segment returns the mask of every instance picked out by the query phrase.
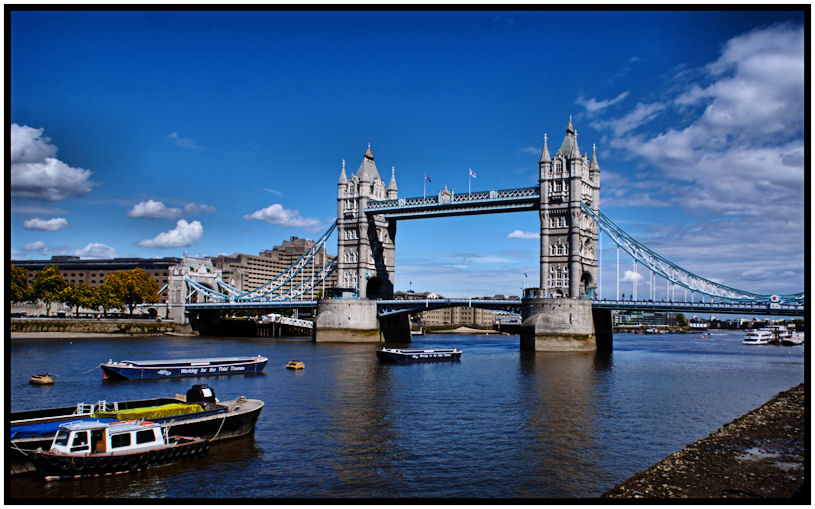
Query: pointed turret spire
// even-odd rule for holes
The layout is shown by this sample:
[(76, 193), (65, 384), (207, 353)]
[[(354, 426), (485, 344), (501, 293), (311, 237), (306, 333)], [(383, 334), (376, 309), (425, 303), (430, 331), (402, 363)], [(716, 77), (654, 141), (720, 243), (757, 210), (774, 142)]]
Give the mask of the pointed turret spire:
[(573, 134), (574, 142), (572, 146), (572, 150), (570, 156), (571, 159), (579, 159), (581, 156), (577, 141), (577, 131), (575, 130), (574, 129)]
[(390, 181), (388, 188), (388, 190), (397, 190), (397, 185), (395, 179), (395, 166), (392, 166), (392, 173)]
[(545, 133), (543, 138), (544, 142), (541, 157), (539, 162), (551, 162), (551, 158), (548, 149), (547, 141), (549, 136)]
[(374, 159), (369, 142), (361, 164), (356, 173), (360, 180), (361, 181), (367, 181), (372, 182), (380, 177), (374, 162)]
[(572, 117), (570, 115), (565, 137), (561, 146), (557, 152), (569, 159), (580, 159), (580, 154), (576, 138), (576, 132), (572, 125)]
[(593, 147), (591, 160), (589, 170), (592, 171), (599, 171), (599, 165), (597, 160), (596, 151), (596, 146), (597, 145), (593, 144)]
[(342, 163), (342, 169), (339, 181), (339, 184), (343, 184), (347, 183), (347, 179), (345, 169), (345, 161), (343, 158)]

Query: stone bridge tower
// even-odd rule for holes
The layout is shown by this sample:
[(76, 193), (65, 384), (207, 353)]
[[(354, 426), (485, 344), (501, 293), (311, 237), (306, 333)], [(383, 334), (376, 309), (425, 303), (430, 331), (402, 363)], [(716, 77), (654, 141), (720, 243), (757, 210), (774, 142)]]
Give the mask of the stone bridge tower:
[(598, 252), (597, 248), (598, 228), (594, 221), (581, 209), (581, 200), (597, 212), (599, 208), (600, 173), (594, 145), (590, 161), (586, 154), (581, 155), (577, 141), (577, 134), (570, 119), (562, 145), (552, 158), (549, 153), (546, 136), (539, 164), (540, 204), (540, 287), (544, 296), (574, 298), (594, 298), (598, 279)]
[(397, 188), (395, 178), (395, 169), (392, 168), (390, 181), (388, 187), (378, 173), (369, 144), (357, 172), (347, 178), (344, 159), (338, 186), (337, 232), (338, 236), (338, 286), (356, 291), (360, 299), (389, 299), (393, 297), (394, 279), (396, 222), (387, 220), (381, 216), (366, 216), (364, 210), (369, 200), (397, 199)]

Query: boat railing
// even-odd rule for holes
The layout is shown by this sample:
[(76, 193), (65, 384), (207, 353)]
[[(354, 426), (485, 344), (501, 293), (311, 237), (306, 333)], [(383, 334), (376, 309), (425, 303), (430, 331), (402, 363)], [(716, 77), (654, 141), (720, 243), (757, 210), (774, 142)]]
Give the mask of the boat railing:
[(108, 402), (105, 400), (100, 400), (94, 404), (82, 403), (84, 402), (77, 403), (75, 414), (92, 414), (96, 412), (114, 411), (118, 411), (118, 402)]

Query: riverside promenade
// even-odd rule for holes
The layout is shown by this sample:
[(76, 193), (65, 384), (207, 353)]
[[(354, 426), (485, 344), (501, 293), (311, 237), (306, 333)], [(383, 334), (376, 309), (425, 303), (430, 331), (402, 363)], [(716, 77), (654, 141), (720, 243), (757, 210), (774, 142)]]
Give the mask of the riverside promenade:
[(602, 494), (602, 498), (717, 499), (745, 498), (784, 499), (794, 503), (809, 504), (811, 499), (807, 465), (806, 389), (801, 384), (779, 394), (758, 408), (732, 421), (707, 437), (699, 440), (672, 454), (653, 466), (632, 476), (612, 489)]

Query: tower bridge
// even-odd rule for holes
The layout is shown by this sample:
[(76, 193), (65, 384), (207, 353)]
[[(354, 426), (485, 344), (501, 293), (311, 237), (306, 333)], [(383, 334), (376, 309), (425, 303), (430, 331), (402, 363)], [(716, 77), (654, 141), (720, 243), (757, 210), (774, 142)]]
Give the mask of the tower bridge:
[[(589, 350), (611, 346), (611, 310), (647, 309), (802, 316), (805, 294), (763, 295), (735, 289), (691, 273), (654, 252), (623, 231), (599, 209), (600, 169), (594, 145), (590, 157), (578, 149), (577, 134), (570, 120), (560, 147), (552, 156), (549, 151), (548, 136), (544, 136), (538, 167), (538, 185), (533, 187), (458, 193), (445, 189), (432, 196), (399, 198), (394, 167), (387, 185), (380, 175), (369, 145), (356, 172), (348, 176), (344, 159), (337, 185), (337, 220), (307, 253), (276, 279), (250, 291), (240, 291), (219, 280), (217, 289), (191, 285), (200, 294), (207, 294), (209, 302), (188, 303), (187, 312), (194, 327), (219, 319), (219, 315), (237, 309), (273, 310), (283, 308), (316, 307), (314, 341), (399, 341), (410, 341), (408, 315), (425, 309), (463, 305), (520, 312), (523, 318), (520, 347), (527, 350)], [(540, 222), (540, 286), (526, 289), (523, 299), (503, 301), (484, 299), (436, 299), (425, 301), (393, 300), (397, 221), (439, 217), (512, 212), (537, 210)], [(656, 303), (651, 299), (636, 302), (598, 300), (598, 236), (601, 229), (611, 238), (620, 249), (673, 286), (721, 300), (717, 303)], [(314, 267), (314, 255), (336, 229), (338, 256), (321, 267)], [(336, 270), (338, 285), (330, 299), (304, 300)]]

